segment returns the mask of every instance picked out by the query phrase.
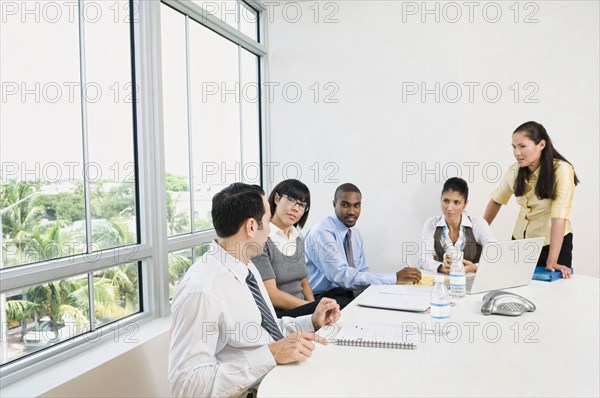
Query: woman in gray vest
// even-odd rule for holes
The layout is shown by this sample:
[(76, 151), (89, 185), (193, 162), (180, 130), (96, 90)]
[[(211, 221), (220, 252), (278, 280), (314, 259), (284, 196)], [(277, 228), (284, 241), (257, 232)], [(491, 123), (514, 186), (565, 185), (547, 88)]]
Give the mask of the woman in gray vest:
[(310, 192), (306, 185), (294, 178), (280, 182), (272, 191), (268, 200), (271, 212), (271, 231), (262, 255), (251, 259), (261, 275), (278, 317), (287, 316), (294, 317), (312, 314), (318, 304), (315, 300), (312, 290), (308, 282), (304, 251), (304, 239), (299, 231), (306, 223), (310, 206)]
[(450, 270), (449, 262), (445, 253), (449, 247), (457, 247), (463, 254), (463, 261), (466, 272), (476, 272), (483, 245), (496, 240), (488, 224), (483, 218), (466, 216), (463, 212), (468, 203), (468, 186), (466, 181), (458, 177), (454, 177), (447, 180), (444, 184), (440, 201), (442, 214), (431, 218), (426, 221), (423, 230), (421, 244), (421, 253), (419, 257), (419, 265), (426, 270), (448, 274)]

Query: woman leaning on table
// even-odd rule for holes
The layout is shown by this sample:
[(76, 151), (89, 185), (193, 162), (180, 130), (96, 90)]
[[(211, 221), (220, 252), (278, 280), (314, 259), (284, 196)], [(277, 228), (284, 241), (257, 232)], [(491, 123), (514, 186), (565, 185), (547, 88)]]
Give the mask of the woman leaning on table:
[(519, 126), (512, 134), (513, 154), (518, 162), (511, 166), (494, 192), (484, 214), (485, 220), (491, 224), (502, 206), (508, 203), (510, 197), (514, 194), (517, 202), (521, 207), (513, 233), (513, 239), (545, 237), (544, 245), (537, 264), (551, 271), (560, 270), (564, 278), (569, 278), (571, 274), (572, 250), (572, 229), (570, 220), (574, 190), (579, 181), (570, 162), (557, 152), (544, 126), (531, 120)]
[(464, 210), (468, 203), (468, 185), (466, 181), (460, 178), (455, 177), (449, 179), (444, 183), (440, 200), (442, 215), (432, 217), (426, 221), (423, 229), (421, 245), (422, 250), (419, 259), (419, 265), (426, 270), (448, 274), (450, 270), (448, 259), (445, 253), (450, 246), (457, 247), (463, 254), (463, 261), (466, 272), (476, 272), (483, 245), (496, 240), (487, 222), (479, 217), (471, 217), (465, 214)]

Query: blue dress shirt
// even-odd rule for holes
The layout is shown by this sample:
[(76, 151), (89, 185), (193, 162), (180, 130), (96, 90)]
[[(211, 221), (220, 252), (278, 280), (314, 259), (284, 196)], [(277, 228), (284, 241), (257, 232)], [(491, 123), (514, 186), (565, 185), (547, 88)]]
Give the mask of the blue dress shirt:
[(334, 214), (322, 220), (307, 232), (305, 239), (305, 256), (308, 273), (308, 280), (313, 290), (317, 294), (325, 292), (334, 288), (340, 287), (350, 290), (365, 288), (372, 284), (396, 284), (396, 273), (379, 273), (369, 272), (365, 254), (362, 235), (356, 227), (352, 227), (352, 248), (355, 268), (348, 265), (344, 248), (344, 239), (348, 229)]

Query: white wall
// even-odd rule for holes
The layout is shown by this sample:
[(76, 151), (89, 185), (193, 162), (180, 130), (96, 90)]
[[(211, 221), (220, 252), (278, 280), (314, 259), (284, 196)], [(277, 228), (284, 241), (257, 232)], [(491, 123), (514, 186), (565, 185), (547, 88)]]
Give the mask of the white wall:
[(144, 324), (132, 332), (114, 333), (108, 341), (91, 343), (90, 349), (67, 360), (49, 367), (0, 390), (0, 396), (5, 397), (120, 397), (166, 397), (170, 395), (168, 379), (168, 364), (170, 317), (165, 317)]
[[(313, 206), (307, 227), (331, 212), (331, 199), (337, 183), (354, 182), (362, 189), (364, 208), (358, 224), (365, 235), (371, 269), (379, 271), (397, 270), (407, 249), (401, 245), (419, 241), (423, 220), (439, 212), (439, 196), (443, 180), (458, 173), (450, 163), (457, 162), (462, 176), (470, 182), (470, 215), (481, 215), (502, 172), (514, 161), (510, 145), (512, 131), (521, 123), (533, 119), (545, 125), (558, 150), (573, 163), (582, 183), (576, 190), (573, 215), (575, 273), (598, 276), (599, 209), (599, 40), (598, 1), (519, 2), (518, 24), (514, 22), (516, 9), (511, 2), (474, 2), (471, 17), (464, 3), (426, 2), (433, 14), (423, 14), (423, 2), (379, 1), (312, 2), (295, 3), (278, 2), (271, 5), (269, 80), (272, 90), (270, 145), (274, 181), (300, 176), (311, 189)], [(517, 211), (513, 198), (492, 225), (498, 239), (510, 239)], [(423, 101), (419, 95), (406, 95), (408, 86), (435, 89), (435, 82), (440, 82), (439, 103), (431, 93)], [(476, 84), (471, 101), (467, 84)], [(456, 101), (456, 86), (462, 87), (462, 97)], [(339, 89), (330, 99), (338, 103), (325, 102), (325, 95), (330, 94)], [(320, 83), (319, 98), (315, 98), (316, 82)], [(439, 7), (439, 22), (435, 22), (435, 7)], [(503, 90), (497, 101), (494, 87)], [(490, 83), (486, 97), (481, 87)], [(315, 162), (321, 173), (315, 175)], [(325, 178), (332, 171), (333, 179)]]
[(169, 333), (166, 331), (153, 339), (139, 344), (134, 349), (114, 358), (107, 362), (43, 394), (42, 397), (165, 397), (171, 395), (167, 378), (169, 343)]

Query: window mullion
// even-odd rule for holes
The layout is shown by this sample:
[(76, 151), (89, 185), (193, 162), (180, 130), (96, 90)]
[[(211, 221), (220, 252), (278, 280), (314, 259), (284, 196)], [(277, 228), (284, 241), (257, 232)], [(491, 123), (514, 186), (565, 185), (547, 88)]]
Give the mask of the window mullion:
[(83, 168), (84, 201), (86, 253), (91, 253), (92, 249), (91, 202), (90, 195), (91, 197), (89, 178), (89, 151), (88, 132), (87, 103), (85, 100), (85, 90), (87, 78), (86, 73), (85, 40), (85, 22), (83, 0), (78, 0), (79, 9), (78, 18), (79, 26), (79, 40), (80, 62), (80, 91), (82, 140)]
[(196, 232), (195, 223), (195, 200), (194, 169), (193, 142), (192, 106), (191, 85), (190, 62), (190, 50), (189, 27), (189, 17), (185, 16), (185, 33), (186, 73), (186, 84), (187, 106), (188, 145), (189, 185), (190, 205), (191, 233)]
[(96, 328), (95, 304), (94, 285), (94, 277), (92, 271), (86, 275), (88, 275), (87, 281), (88, 287), (88, 299), (89, 311), (90, 327), (90, 331), (94, 331)]

